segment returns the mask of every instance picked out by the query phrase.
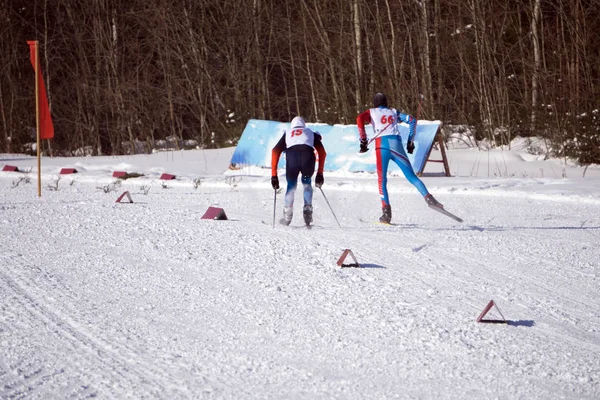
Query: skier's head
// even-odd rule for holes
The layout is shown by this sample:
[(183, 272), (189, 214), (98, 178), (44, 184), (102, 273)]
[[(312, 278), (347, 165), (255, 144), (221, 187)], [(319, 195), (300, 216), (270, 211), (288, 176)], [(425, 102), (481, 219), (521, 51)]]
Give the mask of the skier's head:
[(302, 117), (298, 116), (296, 117), (294, 117), (291, 122), (291, 127), (293, 128), (298, 127), (305, 128), (306, 125), (304, 120)]
[(382, 93), (377, 93), (374, 97), (373, 101), (374, 105), (375, 109), (376, 108), (381, 106), (388, 107), (387, 100), (386, 96)]

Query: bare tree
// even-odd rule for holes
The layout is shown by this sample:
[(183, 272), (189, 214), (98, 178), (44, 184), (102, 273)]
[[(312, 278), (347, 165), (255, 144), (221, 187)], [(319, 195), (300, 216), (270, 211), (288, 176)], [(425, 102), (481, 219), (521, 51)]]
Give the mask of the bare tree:
[(41, 58), (56, 131), (52, 150), (65, 154), (93, 153), (118, 154), (150, 148), (169, 138), (179, 149), (187, 139), (194, 139), (202, 146), (232, 146), (249, 118), (287, 120), (295, 114), (330, 123), (353, 123), (356, 113), (377, 90), (389, 93), (393, 103), (407, 112), (416, 113), (419, 92), (426, 96), (423, 117), (476, 126), (477, 139), (488, 138), (491, 142), (507, 144), (515, 134), (542, 135), (572, 156), (592, 148), (598, 135), (596, 119), (589, 117), (597, 107), (600, 82), (600, 19), (595, 0), (575, 0), (484, 2), (473, 0), (350, 1), (276, 0), (133, 0), (47, 1), (4, 0), (0, 15), (0, 148), (4, 151), (22, 151), (34, 134), (33, 77), (24, 41), (39, 38), (42, 47)]
[(534, 65), (531, 84), (532, 89), (531, 108), (530, 131), (535, 133), (536, 119), (536, 110), (538, 106), (538, 90), (541, 61), (540, 38), (538, 32), (538, 27), (540, 19), (540, 0), (534, 0), (531, 22), (532, 41), (534, 58)]

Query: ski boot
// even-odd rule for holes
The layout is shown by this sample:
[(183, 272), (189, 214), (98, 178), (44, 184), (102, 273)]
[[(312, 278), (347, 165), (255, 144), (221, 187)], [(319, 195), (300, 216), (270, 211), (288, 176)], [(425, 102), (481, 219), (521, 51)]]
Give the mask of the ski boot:
[(431, 194), (427, 194), (424, 198), (425, 198), (425, 200), (430, 207), (433, 207), (444, 208), (442, 204), (437, 201)]
[(283, 212), (283, 218), (281, 218), (279, 222), (283, 225), (288, 226), (290, 225), (293, 215), (293, 207), (284, 207)]
[(392, 213), (390, 204), (382, 207), (382, 211), (383, 213), (379, 220), (382, 223), (389, 224), (391, 223)]
[(312, 216), (313, 210), (312, 205), (304, 205), (303, 209), (303, 213), (304, 221), (307, 226), (313, 221)]

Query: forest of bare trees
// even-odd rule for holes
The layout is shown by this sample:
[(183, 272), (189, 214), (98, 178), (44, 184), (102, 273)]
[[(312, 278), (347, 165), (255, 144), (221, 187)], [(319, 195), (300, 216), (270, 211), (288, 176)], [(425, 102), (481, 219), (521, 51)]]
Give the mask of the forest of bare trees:
[(40, 41), (40, 56), (55, 128), (55, 138), (43, 146), (65, 156), (87, 147), (95, 154), (126, 154), (137, 140), (151, 145), (168, 137), (180, 145), (191, 139), (206, 147), (234, 146), (249, 118), (288, 121), (299, 113), (309, 122), (354, 123), (357, 114), (371, 104), (374, 92), (385, 91), (391, 104), (405, 112), (415, 114), (422, 94), (421, 119), (440, 119), (447, 125), (468, 125), (476, 131), (478, 139), (488, 138), (496, 144), (508, 144), (514, 136), (541, 136), (552, 144), (556, 155), (574, 157), (583, 163), (600, 163), (600, 0), (218, 0), (0, 0), (0, 152), (22, 152), (35, 138), (34, 74), (29, 59), (28, 39)]

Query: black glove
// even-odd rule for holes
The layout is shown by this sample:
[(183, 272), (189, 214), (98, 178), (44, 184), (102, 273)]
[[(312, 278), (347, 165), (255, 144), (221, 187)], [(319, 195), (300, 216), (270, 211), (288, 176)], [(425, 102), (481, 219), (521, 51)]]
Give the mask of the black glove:
[(279, 180), (277, 176), (272, 176), (271, 179), (271, 184), (274, 190), (278, 190), (280, 186), (279, 185)]
[(409, 154), (412, 154), (415, 148), (414, 141), (408, 141), (407, 146), (407, 150)]
[(362, 138), (361, 140), (360, 138), (360, 153), (364, 153), (368, 151), (368, 147), (367, 146), (368, 142), (366, 138)]
[(324, 178), (323, 174), (317, 173), (315, 180), (315, 186), (320, 189), (324, 182)]

